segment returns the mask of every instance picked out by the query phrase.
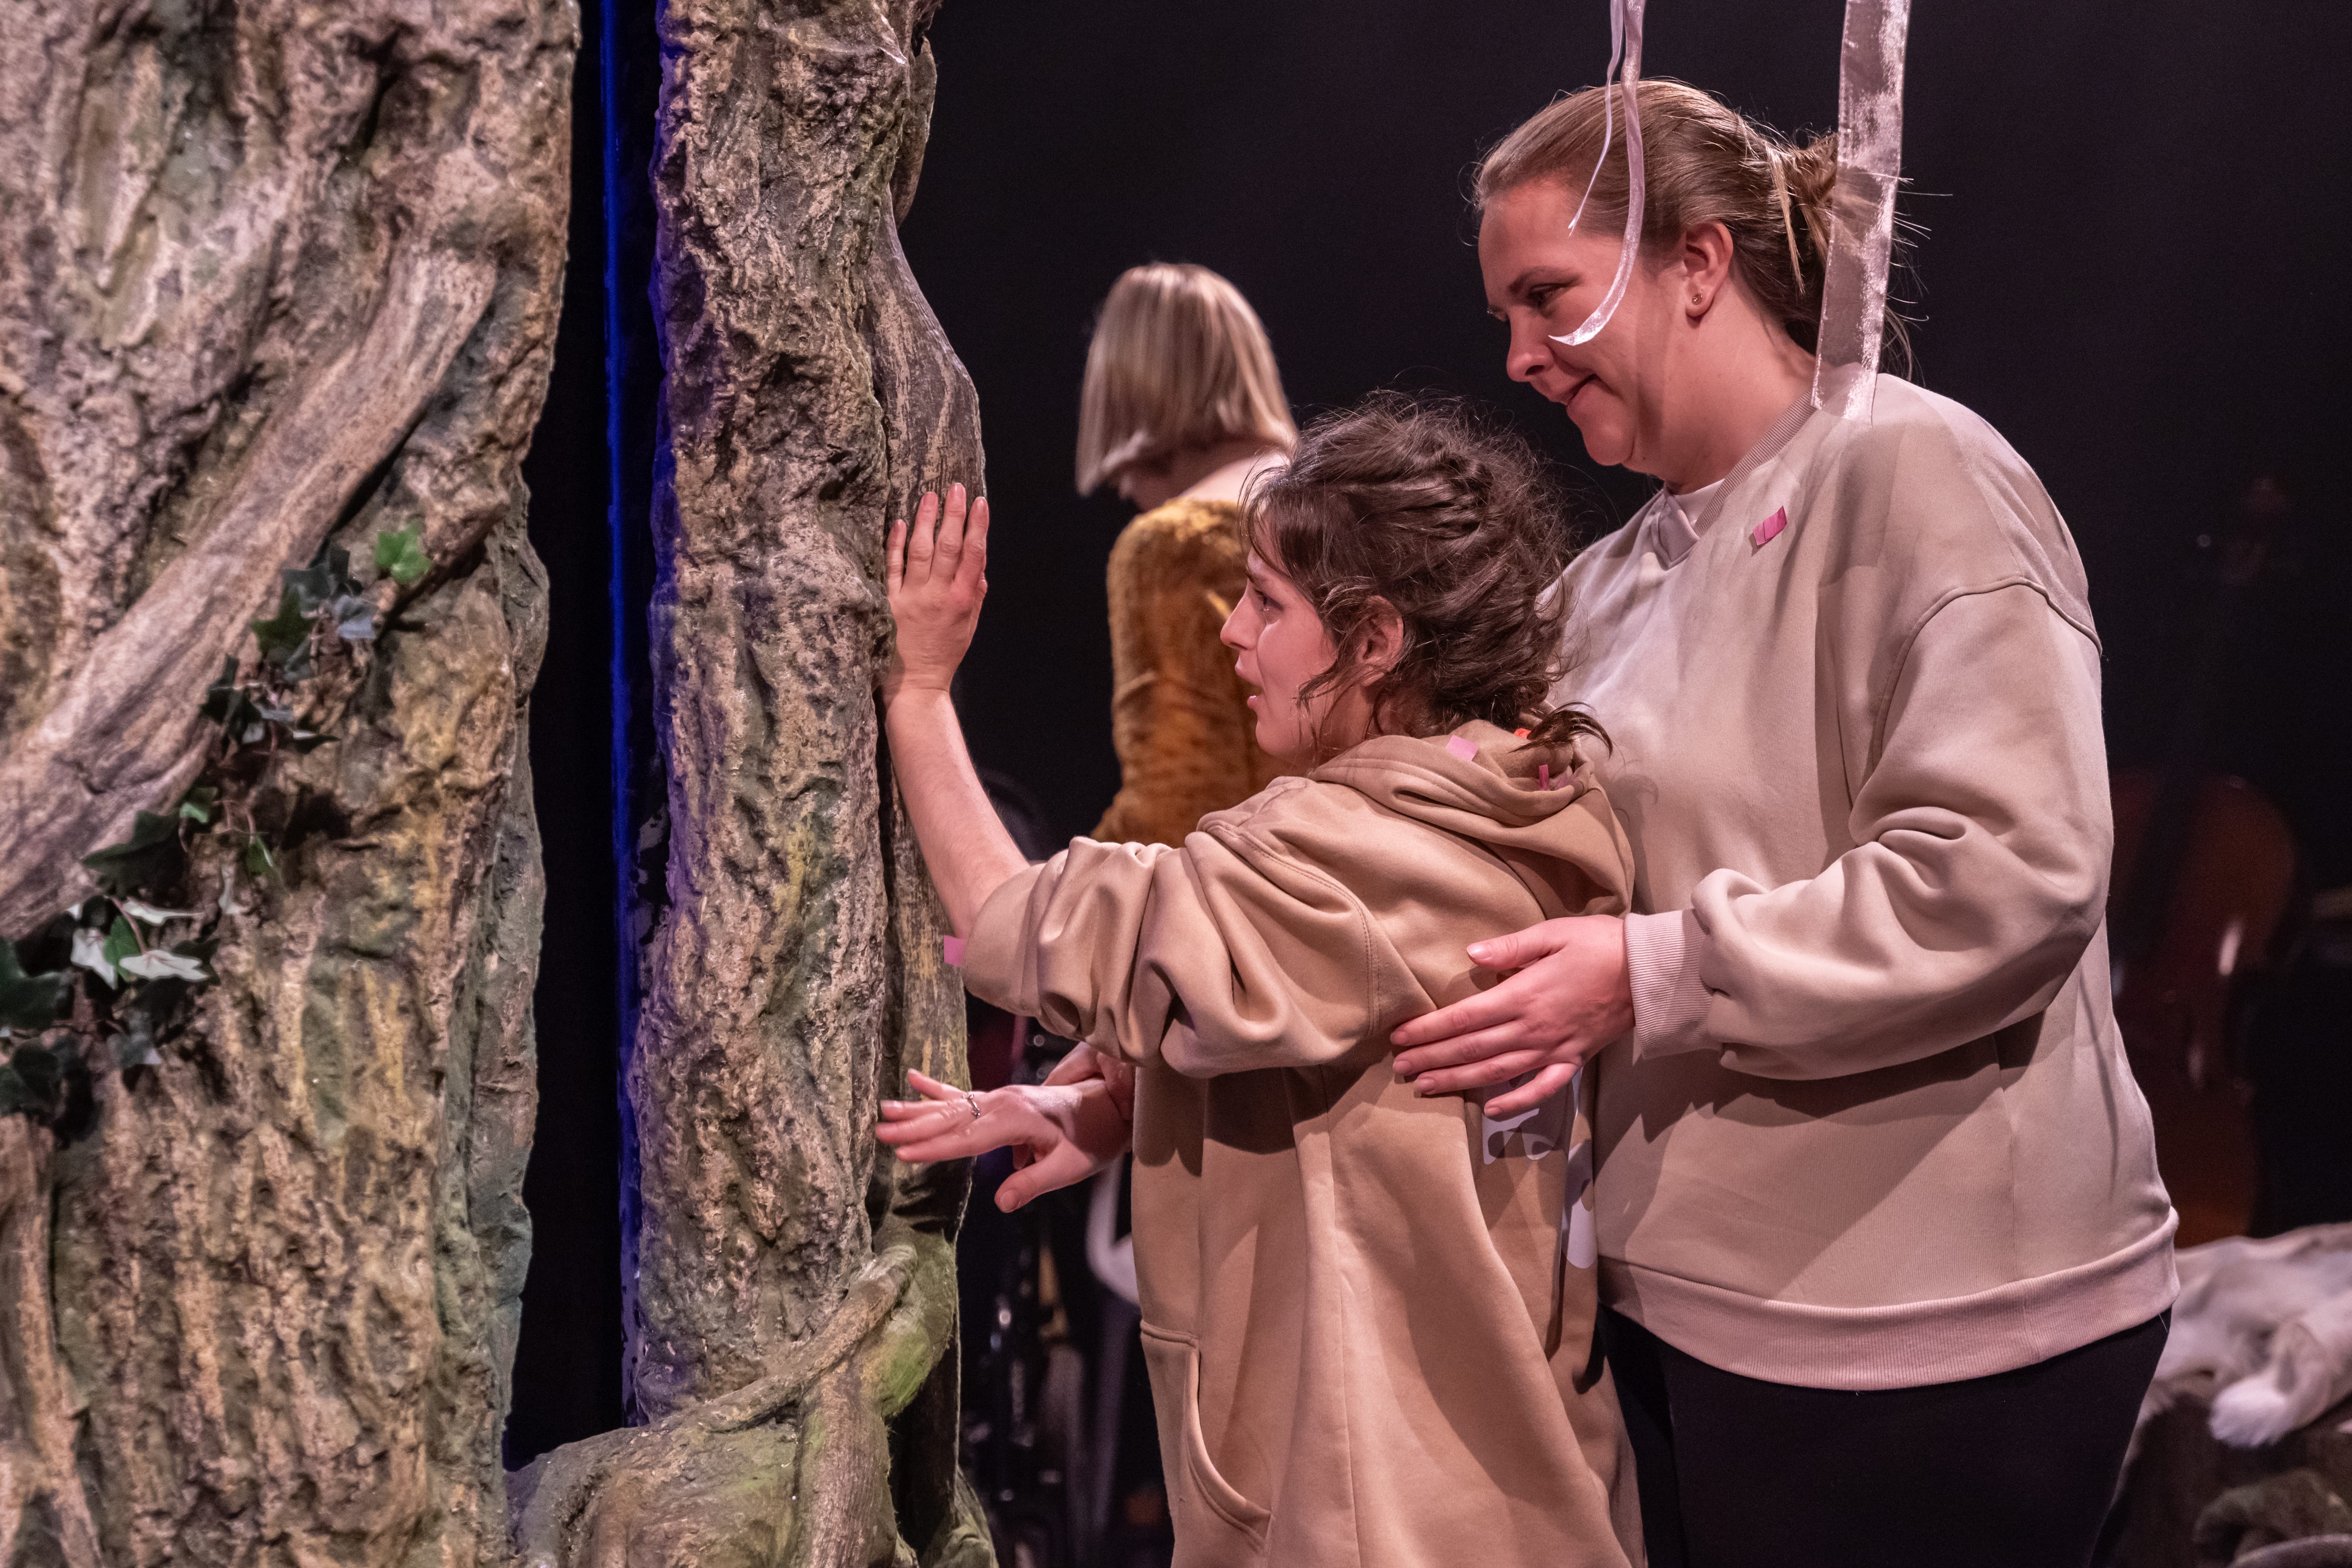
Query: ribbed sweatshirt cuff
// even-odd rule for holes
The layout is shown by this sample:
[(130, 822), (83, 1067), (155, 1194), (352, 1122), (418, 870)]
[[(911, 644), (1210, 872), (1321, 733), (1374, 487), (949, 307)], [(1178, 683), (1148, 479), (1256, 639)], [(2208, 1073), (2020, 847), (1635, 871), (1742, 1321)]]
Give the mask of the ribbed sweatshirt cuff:
[(1693, 910), (1683, 910), (1656, 914), (1630, 914), (1624, 918), (1624, 939), (1634, 1013), (1633, 1050), (1638, 1058), (1710, 1049), (1716, 1044), (1706, 1037), (1703, 1026), (1710, 995), (1699, 974), (1707, 939)]

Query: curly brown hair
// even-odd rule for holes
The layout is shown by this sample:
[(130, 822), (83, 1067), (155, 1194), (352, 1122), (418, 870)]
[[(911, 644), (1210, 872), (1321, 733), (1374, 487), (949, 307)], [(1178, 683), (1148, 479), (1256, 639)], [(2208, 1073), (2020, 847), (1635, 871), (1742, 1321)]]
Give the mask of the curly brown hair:
[(1344, 681), (1360, 667), (1370, 618), (1383, 603), (1397, 613), (1402, 631), (1400, 658), (1369, 689), (1376, 731), (1437, 735), (1475, 719), (1529, 732), (1529, 744), (1560, 744), (1585, 734), (1608, 743), (1602, 728), (1580, 707), (1550, 708), (1547, 695), (1560, 671), (1568, 599), (1558, 580), (1572, 552), (1566, 500), (1547, 467), (1521, 437), (1458, 405), (1382, 394), (1319, 418), (1305, 430), (1289, 467), (1253, 489), (1244, 525), (1249, 548), (1298, 587), (1329, 634), (1338, 658), (1302, 692), (1302, 700)]

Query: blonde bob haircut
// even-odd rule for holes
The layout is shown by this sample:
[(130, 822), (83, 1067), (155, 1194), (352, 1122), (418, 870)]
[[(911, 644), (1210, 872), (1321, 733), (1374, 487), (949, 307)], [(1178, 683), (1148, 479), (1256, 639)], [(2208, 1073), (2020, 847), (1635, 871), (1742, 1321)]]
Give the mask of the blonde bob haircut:
[(1082, 389), (1076, 453), (1076, 489), (1087, 495), (1129, 468), (1236, 439), (1253, 439), (1288, 453), (1298, 437), (1263, 324), (1242, 294), (1224, 278), (1197, 264), (1154, 264), (1129, 268), (1113, 286), (1101, 308), (1089, 350)]

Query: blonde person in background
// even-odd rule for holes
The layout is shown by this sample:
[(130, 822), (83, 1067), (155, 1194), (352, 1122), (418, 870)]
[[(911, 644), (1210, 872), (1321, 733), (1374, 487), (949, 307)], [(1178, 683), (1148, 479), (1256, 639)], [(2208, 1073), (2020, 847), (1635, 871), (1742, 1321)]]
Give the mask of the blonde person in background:
[(1122, 786), (1092, 836), (1102, 841), (1181, 845), (1202, 815), (1233, 806), (1260, 790), (1281, 771), (1255, 743), (1245, 687), (1218, 634), (1245, 584), (1239, 503), (1247, 484), (1285, 463), (1297, 438), (1270, 346), (1255, 312), (1231, 282), (1199, 265), (1155, 264), (1130, 268), (1114, 284), (1100, 311), (1084, 375), (1076, 454), (1077, 489), (1087, 495), (1108, 483), (1140, 510), (1113, 546), (1108, 581), (1113, 650), (1113, 732)]

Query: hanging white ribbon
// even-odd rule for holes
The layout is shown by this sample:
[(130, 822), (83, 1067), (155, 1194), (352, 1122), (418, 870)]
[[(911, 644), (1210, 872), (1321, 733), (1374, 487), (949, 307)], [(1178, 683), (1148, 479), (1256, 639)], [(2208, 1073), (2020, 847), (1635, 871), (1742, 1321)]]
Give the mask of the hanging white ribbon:
[[(1628, 199), (1625, 226), (1615, 276), (1604, 298), (1585, 321), (1568, 335), (1555, 335), (1554, 341), (1574, 347), (1590, 342), (1608, 324), (1624, 296), (1639, 249), (1644, 207), (1645, 178), (1637, 91), (1640, 73), (1644, 0), (1612, 0), (1612, 54), (1603, 86), (1616, 77), (1625, 110)], [(1610, 148), (1612, 125), (1609, 101), (1604, 98), (1604, 143), (1586, 191), (1569, 226), (1570, 233), (1576, 231)]]
[(1899, 184), (1902, 132), (1902, 90), (1910, 0), (1847, 0), (1842, 43), (1836, 175), (1831, 204), (1831, 238), (1824, 284), (1812, 403), (1842, 416), (1867, 423), (1872, 416), (1875, 379), (1883, 342), (1895, 195)]

